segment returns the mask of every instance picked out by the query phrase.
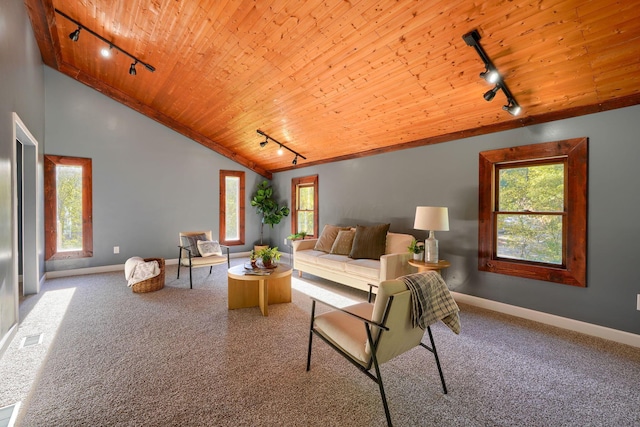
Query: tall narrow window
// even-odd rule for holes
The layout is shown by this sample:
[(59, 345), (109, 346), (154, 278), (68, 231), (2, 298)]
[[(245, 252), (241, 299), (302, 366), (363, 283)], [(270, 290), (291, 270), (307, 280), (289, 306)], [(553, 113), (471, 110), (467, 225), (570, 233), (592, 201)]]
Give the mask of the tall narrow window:
[(580, 138), (562, 141), (488, 151), (480, 153), (479, 270), (586, 287), (586, 274), (587, 138)]
[(227, 245), (240, 245), (244, 244), (245, 238), (245, 173), (238, 171), (232, 171), (220, 170), (220, 242)]
[(89, 257), (93, 257), (92, 216), (92, 178), (91, 159), (61, 156), (44, 155), (45, 212), (45, 259), (50, 260)]
[(309, 236), (318, 236), (318, 175), (304, 177), (292, 179), (292, 203), (294, 211), (292, 217), (292, 234), (305, 233)]

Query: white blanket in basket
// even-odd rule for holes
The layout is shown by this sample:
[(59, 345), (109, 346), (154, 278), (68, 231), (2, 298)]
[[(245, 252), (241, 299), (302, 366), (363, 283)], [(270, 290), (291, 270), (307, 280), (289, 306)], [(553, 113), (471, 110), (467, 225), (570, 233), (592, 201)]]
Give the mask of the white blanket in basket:
[(127, 260), (125, 264), (125, 277), (128, 281), (128, 286), (132, 286), (137, 283), (154, 277), (160, 275), (160, 268), (157, 261), (151, 261), (145, 262), (143, 258), (139, 257), (132, 257)]

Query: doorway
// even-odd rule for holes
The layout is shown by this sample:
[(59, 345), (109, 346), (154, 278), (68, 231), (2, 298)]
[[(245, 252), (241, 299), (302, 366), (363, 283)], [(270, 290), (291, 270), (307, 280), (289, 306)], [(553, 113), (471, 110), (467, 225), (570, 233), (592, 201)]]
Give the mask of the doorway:
[[(38, 214), (40, 207), (38, 200), (38, 143), (17, 114), (13, 113), (15, 149), (13, 159), (14, 170), (13, 183), (14, 198), (13, 218), (13, 255), (15, 271), (14, 276), (16, 287), (18, 283), (18, 271), (22, 270), (22, 295), (34, 294), (40, 292), (40, 272), (38, 252), (38, 238), (41, 227)], [(16, 288), (16, 298), (20, 292)]]

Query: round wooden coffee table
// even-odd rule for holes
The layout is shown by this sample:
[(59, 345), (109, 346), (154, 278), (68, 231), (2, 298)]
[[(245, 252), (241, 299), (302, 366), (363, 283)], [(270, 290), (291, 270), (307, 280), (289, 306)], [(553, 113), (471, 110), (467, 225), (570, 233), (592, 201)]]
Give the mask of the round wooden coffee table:
[(228, 309), (235, 309), (259, 306), (263, 316), (268, 316), (268, 304), (287, 303), (291, 302), (291, 279), (292, 267), (285, 264), (279, 264), (277, 268), (269, 271), (265, 271), (265, 275), (257, 275), (246, 271), (244, 265), (239, 265), (232, 267), (228, 270)]

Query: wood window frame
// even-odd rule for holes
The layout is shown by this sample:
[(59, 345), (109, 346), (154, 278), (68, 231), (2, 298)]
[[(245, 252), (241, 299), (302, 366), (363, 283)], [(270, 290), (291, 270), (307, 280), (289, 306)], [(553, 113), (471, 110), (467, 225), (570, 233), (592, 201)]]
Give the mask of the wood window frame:
[[(220, 237), (219, 235), (220, 243), (229, 246), (233, 246), (244, 245), (245, 241), (245, 172), (241, 171), (220, 170), (220, 197), (219, 202), (220, 208), (219, 223)], [(227, 240), (226, 235), (226, 177), (237, 177), (240, 179), (239, 210), (238, 214), (239, 220), (239, 240)]]
[(315, 188), (314, 195), (314, 231), (312, 235), (307, 235), (310, 237), (318, 237), (319, 229), (319, 186), (318, 188), (319, 181), (317, 173), (316, 175), (307, 176), (295, 178), (292, 178), (291, 185), (291, 193), (292, 209), (293, 213), (291, 217), (291, 234), (297, 234), (298, 204), (298, 187), (301, 185), (311, 185)]
[[(52, 260), (84, 258), (93, 257), (92, 212), (92, 162), (90, 158), (83, 158), (67, 156), (49, 155), (44, 155), (44, 166), (45, 240), (45, 260)], [(57, 201), (56, 178), (56, 169), (57, 165), (72, 166), (81, 166), (83, 171), (82, 182), (82, 222), (83, 244), (82, 250), (76, 251), (66, 251), (58, 252), (57, 247)]]
[[(582, 287), (586, 287), (587, 220), (588, 142), (586, 137), (481, 152), (479, 156), (479, 224), (478, 247), (478, 270)], [(563, 224), (563, 265), (554, 265), (501, 258), (496, 257), (497, 234), (495, 213), (495, 200), (496, 196), (495, 185), (496, 165), (558, 159), (565, 158), (566, 164), (565, 177), (565, 205), (566, 217)]]

